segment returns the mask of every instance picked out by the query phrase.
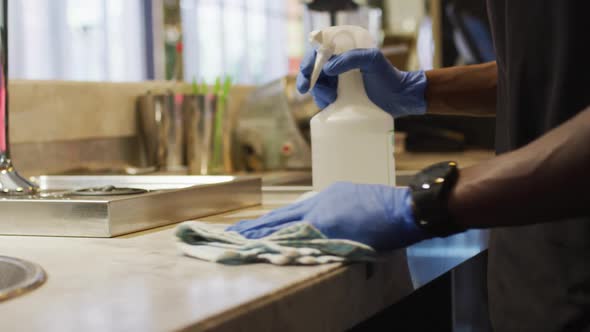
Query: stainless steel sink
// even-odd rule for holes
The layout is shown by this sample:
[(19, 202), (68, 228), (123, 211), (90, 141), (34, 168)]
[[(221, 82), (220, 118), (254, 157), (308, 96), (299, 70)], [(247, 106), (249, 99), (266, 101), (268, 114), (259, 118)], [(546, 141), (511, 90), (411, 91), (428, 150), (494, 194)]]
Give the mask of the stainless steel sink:
[(0, 210), (2, 214), (0, 225), (0, 234), (7, 235), (74, 236), (83, 237), (111, 237), (246, 207), (259, 205), (261, 201), (261, 178), (251, 177), (217, 176), (118, 176), (42, 176), (36, 179), (40, 189), (37, 194), (28, 196), (14, 196), (0, 197)]
[(16, 258), (5, 256), (0, 256), (0, 302), (13, 298), (32, 290), (38, 287), (46, 281), (46, 275), (43, 269), (37, 264)]

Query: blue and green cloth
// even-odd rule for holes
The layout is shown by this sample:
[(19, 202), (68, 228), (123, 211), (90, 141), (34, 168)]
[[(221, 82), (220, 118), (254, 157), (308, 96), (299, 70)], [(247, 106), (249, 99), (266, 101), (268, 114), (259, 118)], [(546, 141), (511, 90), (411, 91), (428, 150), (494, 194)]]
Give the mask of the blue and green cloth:
[(211, 224), (193, 221), (188, 221), (180, 224), (176, 229), (176, 234), (178, 247), (185, 255), (207, 261), (231, 265), (236, 265), (263, 262), (279, 265), (313, 265), (340, 262), (374, 261), (377, 251), (366, 245), (355, 241), (339, 239), (329, 239), (309, 223), (305, 222), (296, 223), (281, 229), (265, 237), (257, 239), (248, 239), (236, 232), (224, 230), (228, 225)]

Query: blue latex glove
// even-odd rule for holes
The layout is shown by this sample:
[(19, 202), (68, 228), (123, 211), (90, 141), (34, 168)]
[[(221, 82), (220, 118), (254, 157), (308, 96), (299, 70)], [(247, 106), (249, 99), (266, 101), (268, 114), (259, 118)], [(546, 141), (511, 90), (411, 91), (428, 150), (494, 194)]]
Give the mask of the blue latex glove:
[[(315, 102), (321, 110), (336, 100), (337, 95), (338, 75), (353, 69), (360, 69), (367, 95), (372, 102), (393, 116), (417, 115), (426, 113), (425, 92), (427, 81), (424, 71), (403, 72), (392, 66), (382, 53), (377, 48), (371, 49), (354, 49), (333, 57), (325, 64), (316, 84), (311, 92)], [(297, 88), (300, 93), (306, 93), (309, 89), (310, 79), (315, 60), (316, 50), (311, 50), (304, 58), (300, 66), (300, 72), (297, 77)]]
[(408, 187), (393, 187), (381, 185), (356, 184), (344, 182), (339, 182), (310, 198), (273, 211), (259, 219), (242, 221), (228, 228), (229, 231), (236, 231), (248, 238), (254, 239), (266, 236), (282, 228), (297, 222), (305, 221), (309, 222), (329, 238), (346, 239), (352, 240), (366, 244), (377, 250), (390, 250), (407, 246), (419, 241), (431, 237), (415, 225), (411, 205), (411, 197)]

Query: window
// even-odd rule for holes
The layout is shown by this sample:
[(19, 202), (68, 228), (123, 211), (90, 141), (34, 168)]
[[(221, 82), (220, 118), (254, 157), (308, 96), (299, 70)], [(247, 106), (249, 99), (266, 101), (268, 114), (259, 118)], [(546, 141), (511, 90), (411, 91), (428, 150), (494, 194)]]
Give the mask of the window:
[(254, 84), (264, 83), (292, 72), (291, 59), (301, 57), (302, 49), (290, 47), (288, 42), (289, 38), (302, 38), (293, 42), (299, 45), (303, 44), (302, 30), (299, 15), (296, 8), (302, 7), (298, 0), (181, 0), (181, 13), (183, 26), (184, 64), (184, 78), (188, 81), (195, 79), (211, 83), (219, 76), (230, 75), (235, 83)]
[(9, 74), (11, 78), (28, 79), (50, 79), (96, 81), (137, 81), (146, 79), (146, 52), (145, 45), (143, 0), (19, 0), (8, 2), (9, 50)]

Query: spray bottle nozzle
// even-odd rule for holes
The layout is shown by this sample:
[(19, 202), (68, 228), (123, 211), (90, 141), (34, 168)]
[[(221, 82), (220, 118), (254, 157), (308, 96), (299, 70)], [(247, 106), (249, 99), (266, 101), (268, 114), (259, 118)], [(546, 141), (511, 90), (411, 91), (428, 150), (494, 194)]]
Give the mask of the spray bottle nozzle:
[(316, 49), (316, 58), (310, 82), (310, 90), (314, 87), (321, 72), (323, 67), (333, 54), (340, 54), (346, 51), (356, 48), (366, 48), (375, 47), (371, 36), (367, 30), (357, 26), (335, 26), (320, 30), (312, 31), (309, 36), (309, 41)]
[(313, 71), (311, 77), (310, 85), (309, 89), (311, 90), (315, 85), (324, 66), (333, 54), (333, 49), (321, 47), (316, 50), (316, 57)]
[(334, 47), (329, 43), (324, 43), (323, 33), (320, 29), (320, 31), (311, 31), (309, 40), (312, 45), (316, 47), (316, 57), (311, 77), (309, 89), (311, 91), (315, 85), (318, 79), (323, 67), (326, 63), (331, 57), (334, 53)]

